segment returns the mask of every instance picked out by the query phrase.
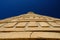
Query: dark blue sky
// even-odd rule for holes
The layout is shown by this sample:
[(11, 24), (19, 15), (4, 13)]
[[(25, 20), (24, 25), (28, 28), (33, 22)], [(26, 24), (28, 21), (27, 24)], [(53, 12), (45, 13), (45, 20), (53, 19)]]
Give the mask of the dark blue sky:
[(26, 13), (30, 11), (36, 12), (36, 13), (49, 16), (60, 18), (60, 1), (58, 0), (0, 0), (0, 19), (4, 19), (5, 18), (14, 16)]

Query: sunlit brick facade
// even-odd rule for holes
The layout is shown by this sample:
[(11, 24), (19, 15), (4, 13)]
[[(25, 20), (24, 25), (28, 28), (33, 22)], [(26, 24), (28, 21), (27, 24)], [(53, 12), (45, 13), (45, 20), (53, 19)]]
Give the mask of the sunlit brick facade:
[(14, 40), (55, 40), (60, 39), (60, 19), (47, 16), (40, 15), (33, 12), (29, 12), (18, 16), (13, 16), (15, 17), (8, 18), (1, 20), (0, 21), (0, 38), (1, 40), (4, 39), (9, 40), (7, 39), (11, 40), (9, 39)]

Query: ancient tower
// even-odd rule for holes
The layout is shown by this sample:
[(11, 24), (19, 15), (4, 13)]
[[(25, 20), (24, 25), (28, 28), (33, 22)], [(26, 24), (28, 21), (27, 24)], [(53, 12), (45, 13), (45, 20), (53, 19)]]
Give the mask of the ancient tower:
[(12, 40), (16, 39), (16, 40), (21, 39), (30, 40), (28, 39), (34, 40), (33, 38), (37, 38), (35, 40), (38, 39), (47, 39), (51, 40), (52, 39), (53, 40), (60, 39), (60, 19), (47, 16), (39, 15), (33, 12), (28, 12), (28, 13), (17, 16), (11, 17), (12, 18), (8, 18), (1, 20), (0, 21), (0, 38), (1, 40), (4, 39), (14, 39)]

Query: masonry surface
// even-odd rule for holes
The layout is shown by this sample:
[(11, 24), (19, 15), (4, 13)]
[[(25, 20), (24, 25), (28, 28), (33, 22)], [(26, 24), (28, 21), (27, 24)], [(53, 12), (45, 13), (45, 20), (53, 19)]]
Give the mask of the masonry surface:
[(39, 15), (33, 12), (28, 12), (28, 13), (17, 16), (11, 17), (12, 18), (8, 18), (1, 20), (0, 21), (0, 39), (6, 39), (19, 38), (45, 38), (56, 39), (60, 39), (60, 19), (47, 16), (41, 15)]

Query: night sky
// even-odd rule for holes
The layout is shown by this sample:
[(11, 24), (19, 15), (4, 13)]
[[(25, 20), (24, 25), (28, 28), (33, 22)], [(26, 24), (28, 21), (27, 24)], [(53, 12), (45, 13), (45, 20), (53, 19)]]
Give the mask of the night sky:
[(30, 11), (36, 12), (38, 14), (50, 16), (58, 18), (60, 18), (60, 1), (58, 0), (0, 0), (0, 19), (8, 18), (9, 17), (16, 16), (22, 14), (24, 14)]

